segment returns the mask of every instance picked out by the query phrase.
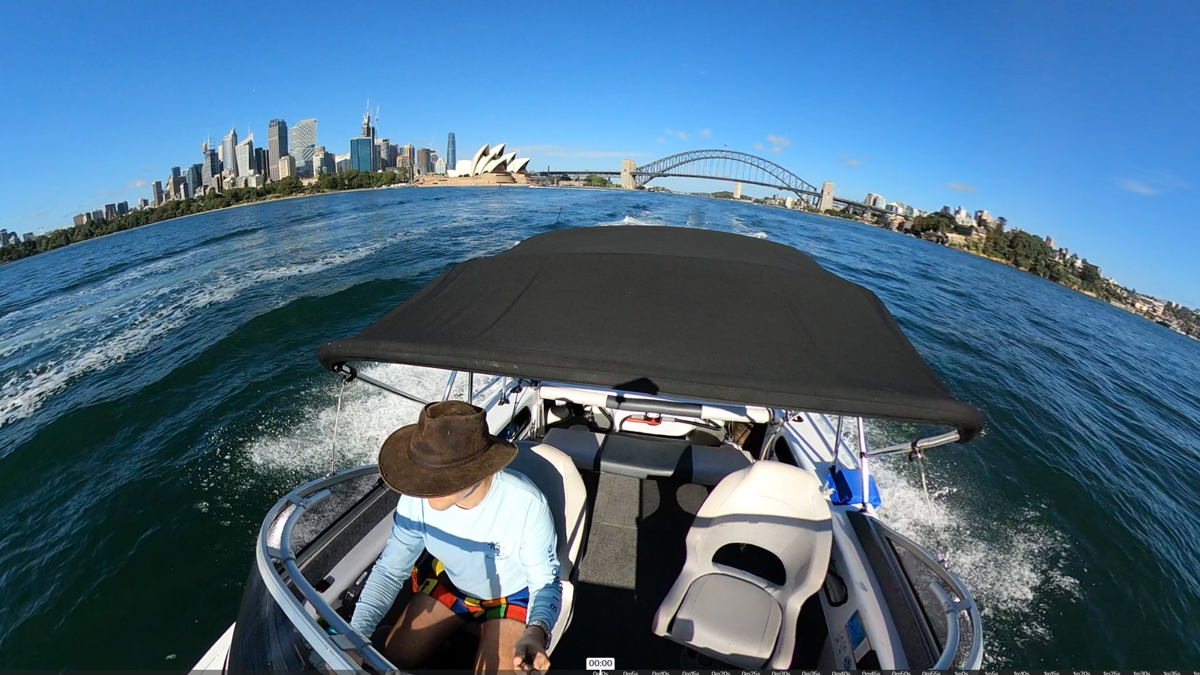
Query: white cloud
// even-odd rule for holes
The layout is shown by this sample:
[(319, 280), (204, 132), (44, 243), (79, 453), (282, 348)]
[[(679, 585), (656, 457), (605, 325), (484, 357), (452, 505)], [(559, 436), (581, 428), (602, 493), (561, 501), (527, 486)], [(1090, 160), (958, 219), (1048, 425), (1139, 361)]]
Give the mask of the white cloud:
[(862, 162), (857, 159), (852, 159), (841, 162), (843, 164), (849, 166), (860, 166)]
[(754, 143), (753, 148), (757, 150), (764, 150), (764, 147), (762, 143)]
[(665, 129), (665, 133), (669, 135), (676, 136), (682, 140), (687, 140), (688, 136), (685, 132), (681, 131), (677, 131), (667, 128), (669, 129)]
[(1145, 196), (1150, 196), (1159, 194), (1160, 190), (1140, 181), (1129, 179), (1121, 179), (1117, 182), (1121, 188), (1133, 193)]
[(700, 136), (704, 138), (709, 138), (713, 135), (709, 128), (705, 128), (700, 131)]
[(774, 153), (780, 153), (782, 152), (782, 148), (778, 146), (775, 146), (771, 148), (771, 152)]
[(953, 182), (947, 185), (946, 187), (951, 190), (966, 192), (970, 192), (971, 193), (975, 192), (975, 188), (969, 184)]
[(767, 141), (773, 145), (783, 147), (790, 147), (791, 143), (790, 139), (772, 134), (768, 134)]
[(127, 183), (127, 188), (131, 189), (135, 189), (145, 187), (149, 184), (149, 180), (142, 178), (135, 178)]
[(663, 137), (661, 136), (657, 138), (657, 140), (659, 143), (663, 143), (667, 140)]

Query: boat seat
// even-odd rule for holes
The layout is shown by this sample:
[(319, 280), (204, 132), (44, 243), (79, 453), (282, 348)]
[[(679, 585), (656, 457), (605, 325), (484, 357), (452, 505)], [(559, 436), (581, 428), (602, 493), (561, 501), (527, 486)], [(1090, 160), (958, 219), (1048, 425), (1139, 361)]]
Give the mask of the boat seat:
[(731, 665), (747, 669), (787, 670), (791, 665), (798, 616), (803, 602), (822, 586), (828, 568), (832, 543), (832, 525), (829, 507), (818, 479), (803, 469), (773, 461), (759, 461), (722, 479), (702, 504), (686, 538), (686, 564), (654, 616), (653, 632)]
[(562, 606), (552, 631), (550, 653), (569, 627), (573, 612), (574, 587), (570, 577), (576, 566), (586, 527), (587, 507), (586, 488), (570, 456), (548, 444), (525, 441), (515, 441), (519, 452), (507, 468), (523, 474), (541, 490), (554, 517), (558, 544), (558, 556), (561, 568)]
[(556, 427), (548, 430), (543, 442), (565, 452), (578, 468), (645, 479), (655, 477), (671, 477), (688, 482), (709, 486), (715, 485), (727, 475), (749, 466), (753, 462), (748, 454), (733, 445), (709, 446), (691, 444), (681, 439), (653, 437), (620, 433), (596, 433), (582, 427), (563, 428)]

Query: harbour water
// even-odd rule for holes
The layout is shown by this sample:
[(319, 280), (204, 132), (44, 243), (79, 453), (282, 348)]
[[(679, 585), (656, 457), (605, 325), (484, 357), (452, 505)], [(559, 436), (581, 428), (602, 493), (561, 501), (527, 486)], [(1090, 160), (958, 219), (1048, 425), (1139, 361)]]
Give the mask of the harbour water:
[[(72, 246), (0, 267), (0, 664), (0, 668), (189, 668), (234, 619), (261, 518), (283, 492), (328, 469), (337, 380), (313, 358), (320, 342), (357, 332), (457, 261), (504, 250), (530, 235), (560, 227), (657, 224), (718, 229), (794, 245), (834, 272), (877, 292), (920, 352), (956, 394), (984, 411), (988, 428), (976, 442), (929, 451), (930, 500), (913, 467), (901, 459), (877, 463), (886, 520), (936, 551), (967, 582), (984, 612), (989, 668), (1184, 668), (1200, 663), (1200, 527), (1193, 508), (1200, 500), (1200, 342), (1055, 284), (968, 254), (850, 222), (730, 201), (638, 192), (519, 188), (432, 188), (341, 193), (256, 205), (174, 220)], [(340, 422), (338, 466), (369, 462), (386, 433), (415, 417), (416, 407), (367, 387), (350, 386)], [(396, 366), (373, 366), (368, 373), (431, 394), (444, 382), (439, 374)], [(898, 441), (913, 431), (904, 425), (878, 422), (869, 428), (875, 443)]]

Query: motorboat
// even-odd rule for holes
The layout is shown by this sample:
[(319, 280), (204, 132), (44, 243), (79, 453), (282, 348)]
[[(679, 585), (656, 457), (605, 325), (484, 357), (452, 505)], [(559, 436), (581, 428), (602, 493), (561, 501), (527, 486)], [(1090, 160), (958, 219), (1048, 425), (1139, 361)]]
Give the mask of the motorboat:
[[(930, 447), (971, 441), (984, 427), (981, 412), (951, 396), (873, 292), (833, 274), (793, 247), (745, 236), (689, 228), (616, 226), (558, 230), (534, 236), (502, 253), (459, 263), (357, 335), (321, 344), (316, 358), (347, 386), (374, 386), (421, 404), (425, 399), (362, 371), (363, 364), (393, 363), (448, 371), (443, 401), (456, 392), (486, 410), (490, 432), (519, 445), (510, 470), (522, 473), (542, 490), (555, 516), (564, 597), (549, 652), (554, 668), (569, 670), (979, 669), (984, 649), (981, 616), (967, 587), (929, 549), (882, 522), (871, 462), (882, 455), (902, 453), (919, 462)], [(359, 635), (347, 624), (362, 586), (387, 540), (399, 495), (384, 486), (374, 464), (333, 473), (296, 488), (268, 510), (236, 620), (197, 665), (197, 670), (398, 670), (381, 653), (382, 642), (412, 593), (404, 591), (373, 635)], [(865, 420), (900, 420), (925, 434), (890, 447), (868, 447)], [(430, 668), (470, 668), (476, 638), (464, 629), (445, 642)]]

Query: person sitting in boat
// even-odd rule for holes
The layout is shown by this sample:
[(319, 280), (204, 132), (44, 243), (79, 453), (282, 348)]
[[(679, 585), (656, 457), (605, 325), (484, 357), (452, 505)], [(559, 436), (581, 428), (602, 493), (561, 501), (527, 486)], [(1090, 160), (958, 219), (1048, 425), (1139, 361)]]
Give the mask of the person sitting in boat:
[[(515, 458), (518, 447), (489, 435), (484, 410), (459, 400), (430, 403), (422, 409), (417, 422), (394, 431), (381, 447), (378, 465), (383, 482), (401, 494), (393, 518), (392, 534), (366, 582), (353, 613), (351, 627), (369, 638), (408, 578), (415, 593), (387, 638), (383, 651), (393, 664), (403, 669), (416, 668), (453, 632), (468, 622), (479, 623), (479, 646), (475, 661), (476, 671), (547, 669), (551, 629), (560, 613), (562, 589), (554, 521), (543, 493), (523, 475), (503, 468)], [(427, 565), (415, 566), (423, 550), (430, 552)]]

